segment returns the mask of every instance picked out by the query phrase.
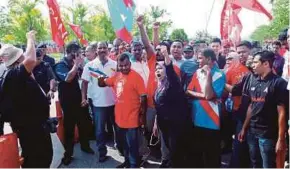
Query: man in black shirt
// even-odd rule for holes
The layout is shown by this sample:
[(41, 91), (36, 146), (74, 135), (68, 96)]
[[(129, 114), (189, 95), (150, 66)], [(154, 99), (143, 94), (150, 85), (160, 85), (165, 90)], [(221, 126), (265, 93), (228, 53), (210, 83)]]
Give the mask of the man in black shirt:
[(43, 61), (44, 54), (41, 49), (37, 49), (36, 55), (37, 57), (37, 64), (33, 71), (33, 73), (35, 77), (35, 79), (44, 91), (48, 96), (53, 98), (54, 95), (53, 94), (55, 91), (55, 87), (54, 78), (52, 70), (52, 68), (49, 64), (49, 63)]
[(285, 139), (286, 125), (286, 114), (285, 105), (288, 104), (288, 99), (287, 82), (273, 73), (272, 70), (273, 63), (275, 56), (273, 52), (264, 51), (255, 54), (253, 64), (253, 71), (257, 76), (251, 79), (245, 93), (251, 101), (247, 112), (247, 116), (242, 129), (239, 135), (239, 140), (242, 141), (245, 139), (246, 133), (248, 130), (247, 139), (249, 146), (251, 163), (253, 168), (276, 168), (276, 154), (280, 153), (285, 150), (286, 143)]
[(59, 100), (63, 111), (64, 117), (64, 123), (65, 139), (64, 144), (65, 152), (63, 160), (63, 164), (67, 165), (71, 163), (72, 159), (74, 144), (74, 133), (75, 125), (77, 124), (79, 130), (81, 147), (82, 151), (90, 154), (94, 154), (94, 151), (89, 147), (88, 125), (92, 124), (89, 118), (89, 114), (87, 106), (82, 107), (81, 103), (82, 103), (81, 89), (80, 88), (79, 80), (83, 63), (83, 59), (81, 56), (81, 49), (79, 45), (75, 43), (71, 43), (67, 45), (66, 50), (67, 56), (54, 66), (54, 70), (56, 77), (59, 82), (58, 90), (59, 94)]
[(49, 117), (49, 104), (46, 96), (35, 80), (32, 72), (36, 65), (35, 38), (35, 32), (33, 30), (27, 34), (27, 50), (24, 57), (22, 50), (11, 45), (5, 45), (0, 51), (0, 56), (3, 57), (4, 63), (8, 70), (2, 88), (2, 92), (4, 100), (9, 100), (9, 121), (14, 132), (17, 132), (22, 150), (22, 157), (24, 157), (24, 162), (22, 167), (27, 168), (49, 168), (52, 160), (53, 152), (49, 127), (47, 121)]

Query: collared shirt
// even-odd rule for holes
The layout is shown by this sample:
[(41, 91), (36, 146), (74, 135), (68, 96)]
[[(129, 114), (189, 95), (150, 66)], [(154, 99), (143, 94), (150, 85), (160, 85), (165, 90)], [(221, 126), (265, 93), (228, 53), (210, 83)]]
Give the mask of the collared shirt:
[(283, 71), (284, 61), (285, 61), (283, 57), (279, 55), (276, 55), (275, 58), (273, 65), (273, 68), (276, 73), (278, 76), (282, 76)]
[(138, 73), (131, 69), (131, 70), (128, 75), (122, 74), (121, 72), (117, 72), (115, 75), (110, 78), (106, 79), (106, 84), (114, 89), (116, 94), (115, 115), (115, 121), (117, 125), (121, 128), (136, 128), (140, 126), (140, 124), (139, 120), (141, 103), (140, 98), (142, 96), (146, 96), (146, 92), (144, 82), (142, 78)]
[[(218, 130), (220, 129), (220, 105), (219, 101), (212, 101), (200, 99), (196, 99), (192, 101), (192, 112), (193, 124), (198, 127), (209, 128), (207, 129)], [(211, 71), (212, 79), (212, 87), (214, 92), (216, 96), (216, 100), (221, 99), (222, 95), (225, 85), (226, 79), (224, 73), (216, 66), (214, 66)], [(205, 91), (206, 76), (204, 74), (201, 70), (202, 69), (198, 69), (195, 74), (194, 74), (191, 82), (188, 87), (188, 90), (195, 91), (200, 93), (204, 93)]]
[(39, 84), (42, 88), (46, 94), (50, 91), (50, 82), (53, 78), (52, 72), (50, 71), (50, 67), (49, 63), (41, 62), (40, 64), (33, 69), (33, 74), (35, 78), (35, 79)]
[(278, 135), (278, 116), (277, 105), (284, 105), (288, 104), (288, 91), (286, 90), (287, 82), (278, 76), (270, 72), (264, 79), (260, 79), (259, 75), (258, 77), (252, 78), (250, 84), (245, 93), (247, 94), (251, 101), (252, 107), (251, 117), (250, 124), (249, 132), (253, 133), (263, 138), (268, 138), (277, 139)]
[(64, 106), (80, 106), (82, 97), (81, 96), (81, 92), (79, 84), (79, 79), (81, 70), (80, 69), (74, 79), (69, 83), (64, 80), (66, 79), (68, 74), (72, 68), (74, 66), (70, 65), (69, 64), (67, 58), (65, 57), (58, 63), (54, 66), (54, 70), (56, 77), (59, 82), (58, 90), (59, 94), (59, 99), (63, 107)]
[(111, 106), (115, 104), (115, 95), (112, 88), (110, 87), (99, 87), (98, 85), (98, 81), (97, 77), (101, 75), (109, 77), (112, 77), (116, 72), (117, 65), (116, 61), (110, 60), (109, 58), (106, 64), (104, 66), (99, 59), (100, 58), (97, 58), (85, 65), (82, 75), (82, 79), (89, 82), (88, 87), (88, 98), (91, 98), (95, 107), (106, 107)]

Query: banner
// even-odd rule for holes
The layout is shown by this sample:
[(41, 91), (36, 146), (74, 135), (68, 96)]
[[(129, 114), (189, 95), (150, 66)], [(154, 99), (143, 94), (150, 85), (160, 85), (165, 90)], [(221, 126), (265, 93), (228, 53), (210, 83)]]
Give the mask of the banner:
[(55, 43), (60, 46), (64, 46), (64, 41), (68, 34), (65, 28), (61, 18), (60, 13), (59, 7), (56, 0), (47, 0), (47, 4), (49, 9), (49, 13), (51, 26), (52, 38)]

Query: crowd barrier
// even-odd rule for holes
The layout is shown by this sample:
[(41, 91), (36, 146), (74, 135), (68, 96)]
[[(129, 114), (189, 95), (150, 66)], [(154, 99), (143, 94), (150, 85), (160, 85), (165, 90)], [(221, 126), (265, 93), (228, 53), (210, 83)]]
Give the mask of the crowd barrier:
[[(57, 134), (59, 138), (63, 145), (64, 143), (64, 126), (63, 115), (61, 106), (59, 102), (60, 101), (55, 101), (56, 111), (56, 115), (58, 119), (58, 121)], [(78, 142), (79, 140), (79, 135), (77, 126), (75, 126), (75, 142)]]
[(19, 151), (18, 146), (17, 135), (14, 133), (10, 133), (12, 134), (5, 134), (7, 135), (0, 136), (0, 168), (20, 168), (21, 165), (23, 161), (23, 158), (19, 157)]

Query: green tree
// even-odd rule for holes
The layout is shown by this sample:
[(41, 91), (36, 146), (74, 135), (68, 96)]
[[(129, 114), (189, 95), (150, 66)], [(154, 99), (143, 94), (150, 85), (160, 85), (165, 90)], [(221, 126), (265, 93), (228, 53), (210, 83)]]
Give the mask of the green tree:
[[(149, 39), (152, 39), (153, 33), (153, 23), (159, 21), (160, 23), (159, 33), (160, 39), (166, 39), (168, 36), (168, 32), (167, 30), (171, 27), (172, 23), (173, 22), (169, 19), (164, 19), (170, 15), (166, 10), (159, 7), (160, 6), (155, 6), (151, 5), (149, 9), (150, 10), (146, 10), (143, 15), (144, 15), (144, 23)], [(133, 36), (139, 36), (139, 30), (137, 25), (135, 22), (133, 30)], [(138, 16), (135, 16), (135, 21), (137, 17)]]
[(273, 19), (270, 23), (269, 25), (264, 25), (260, 26), (251, 34), (251, 38), (254, 40), (263, 41), (264, 39), (273, 38), (277, 38), (280, 31), (285, 28), (289, 26), (289, 0), (275, 0), (273, 3)]
[(188, 37), (184, 30), (185, 29), (174, 29), (171, 34), (170, 37), (170, 39), (175, 40), (188, 41)]
[(2, 6), (0, 6), (0, 31), (1, 29), (0, 34), (0, 41), (3, 40), (3, 39), (6, 35), (8, 31), (9, 33), (10, 28), (9, 30), (10, 22), (11, 22), (8, 14), (7, 8), (6, 8)]
[[(80, 25), (85, 37), (88, 41), (102, 41), (107, 40), (111, 41), (115, 38), (115, 34), (113, 29), (112, 24), (108, 15), (102, 7), (98, 6), (90, 5), (86, 5), (81, 3), (77, 3), (74, 7), (66, 8), (66, 9), (64, 13), (64, 19), (66, 23), (71, 23), (73, 20), (73, 24)], [(75, 40), (78, 39), (71, 29), (69, 27), (68, 29), (69, 35), (67, 39), (67, 41)]]
[(1, 40), (5, 42), (10, 43), (25, 44), (26, 42), (26, 33), (30, 30), (34, 29), (33, 30), (37, 31), (37, 40), (40, 41), (47, 40), (48, 36), (47, 37), (48, 33), (47, 27), (48, 29), (48, 24), (43, 18), (40, 10), (36, 8), (36, 6), (43, 3), (41, 0), (9, 0), (8, 9), (8, 16), (9, 24), (5, 26), (10, 29), (4, 34), (6, 34)]
[(205, 40), (206, 42), (210, 42), (213, 36), (209, 34), (206, 30), (198, 30), (195, 35), (194, 39), (197, 40)]

